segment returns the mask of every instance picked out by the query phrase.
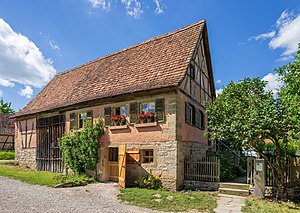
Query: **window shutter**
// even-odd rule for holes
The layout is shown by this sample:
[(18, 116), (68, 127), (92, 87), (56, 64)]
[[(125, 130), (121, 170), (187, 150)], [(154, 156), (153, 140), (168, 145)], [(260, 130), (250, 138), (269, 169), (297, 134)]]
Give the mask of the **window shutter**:
[(136, 102), (134, 103), (130, 103), (129, 107), (130, 109), (129, 108), (130, 119), (130, 123), (136, 123), (137, 121), (138, 105)]
[(185, 122), (189, 124), (191, 123), (190, 116), (190, 106), (188, 102), (185, 102)]
[(197, 109), (195, 111), (195, 126), (199, 128), (201, 128), (201, 111)]
[(104, 110), (104, 116), (105, 122), (105, 126), (110, 126), (111, 122), (111, 107), (105, 107)]
[(156, 99), (155, 105), (156, 117), (157, 121), (160, 122), (164, 122), (165, 112), (165, 100), (163, 99)]
[(200, 127), (203, 129), (205, 129), (205, 120), (204, 122), (205, 118), (204, 120), (205, 117), (203, 112), (201, 111), (200, 110), (201, 116), (200, 120), (201, 118), (201, 123)]
[(74, 113), (70, 113), (70, 130), (75, 129), (76, 129), (76, 114)]

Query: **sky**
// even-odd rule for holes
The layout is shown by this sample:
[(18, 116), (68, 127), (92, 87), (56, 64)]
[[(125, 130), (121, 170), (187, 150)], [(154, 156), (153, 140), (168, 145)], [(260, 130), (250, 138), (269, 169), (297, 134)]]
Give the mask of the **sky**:
[(173, 31), (206, 18), (207, 24), (215, 84), (218, 93), (231, 81), (237, 81), (247, 77), (258, 77), (269, 82), (267, 88), (274, 91), (278, 90), (281, 84), (273, 70), (293, 60), (300, 38), (300, 0), (254, 0), (250, 1), (232, 0), (75, 0), (28, 0), (24, 1), (16, 0), (1, 0), (0, 5), (0, 97), (6, 102), (11, 102), (13, 108), (17, 111), (23, 108), (56, 74), (67, 70), (159, 35)]

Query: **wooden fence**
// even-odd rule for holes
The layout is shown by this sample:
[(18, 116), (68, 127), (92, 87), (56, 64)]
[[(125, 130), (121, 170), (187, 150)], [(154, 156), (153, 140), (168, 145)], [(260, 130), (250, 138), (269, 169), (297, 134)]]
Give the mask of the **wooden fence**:
[[(300, 182), (300, 157), (296, 157), (296, 158), (289, 159), (287, 162), (286, 176), (286, 180), (289, 187), (292, 187), (299, 184)], [(266, 186), (276, 186), (275, 180), (271, 174), (271, 170), (269, 166), (267, 164), (266, 169)], [(269, 158), (269, 159), (272, 164), (276, 164), (276, 157), (274, 157)], [(275, 171), (275, 176), (277, 176), (277, 171)]]
[(190, 180), (208, 182), (219, 182), (220, 180), (220, 160), (215, 156), (205, 156), (197, 160), (193, 159), (186, 158), (184, 162), (184, 179), (186, 180)]

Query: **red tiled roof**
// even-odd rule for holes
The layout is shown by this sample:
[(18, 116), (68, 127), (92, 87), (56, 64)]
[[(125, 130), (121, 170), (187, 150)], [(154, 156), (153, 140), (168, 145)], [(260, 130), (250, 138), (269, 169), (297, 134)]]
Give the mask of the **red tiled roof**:
[(47, 111), (80, 103), (109, 97), (146, 90), (177, 86), (184, 76), (200, 34), (205, 25), (205, 20), (198, 22), (173, 32), (162, 35), (120, 51), (95, 60), (65, 72), (57, 74), (36, 97), (23, 108), (15, 117)]

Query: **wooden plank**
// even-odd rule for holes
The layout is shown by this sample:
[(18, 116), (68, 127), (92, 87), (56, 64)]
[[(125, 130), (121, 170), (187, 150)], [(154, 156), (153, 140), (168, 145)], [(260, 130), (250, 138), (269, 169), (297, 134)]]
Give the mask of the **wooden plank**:
[(120, 146), (119, 144), (119, 176), (118, 180), (119, 178), (118, 184), (123, 188), (127, 187), (126, 186), (126, 146), (125, 144), (121, 144)]

